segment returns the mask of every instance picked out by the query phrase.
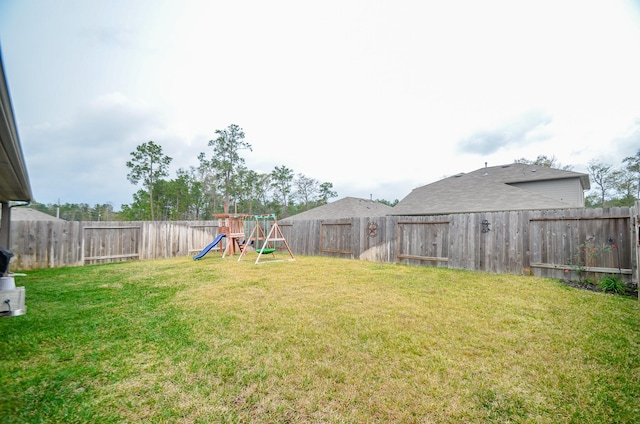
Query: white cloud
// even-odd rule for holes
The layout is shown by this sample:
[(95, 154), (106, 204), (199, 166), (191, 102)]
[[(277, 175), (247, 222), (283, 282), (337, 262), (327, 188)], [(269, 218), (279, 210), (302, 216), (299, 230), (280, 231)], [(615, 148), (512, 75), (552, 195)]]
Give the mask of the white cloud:
[(548, 114), (539, 110), (532, 110), (518, 116), (511, 120), (496, 128), (484, 129), (477, 131), (471, 135), (461, 140), (458, 146), (461, 152), (466, 152), (486, 155), (494, 153), (503, 148), (514, 146), (523, 147), (521, 146), (542, 141), (550, 138), (551, 135), (545, 131), (552, 121), (552, 117)]
[(160, 113), (143, 104), (134, 102), (119, 93), (112, 93), (96, 99), (65, 122), (22, 128), (23, 149), (27, 160), (29, 173), (36, 201), (50, 203), (59, 199), (64, 203), (87, 203), (91, 204), (113, 202), (116, 209), (123, 203), (130, 203), (132, 194), (136, 189), (128, 183), (126, 163), (136, 146), (163, 132), (162, 122), (159, 118)]
[(640, 94), (640, 28), (638, 11), (624, 1), (468, 1), (434, 2), (412, 1), (239, 2), (183, 1), (177, 2), (135, 1), (27, 0), (0, 6), (0, 37), (21, 137), (36, 199), (46, 203), (64, 197), (89, 203), (113, 201), (116, 207), (131, 200), (124, 163), (137, 144), (153, 139), (174, 159), (171, 170), (196, 165), (198, 152), (209, 152), (207, 142), (217, 130), (234, 123), (243, 127), (254, 151), (246, 155), (247, 165), (266, 172), (281, 164), (320, 181), (333, 182), (340, 196), (400, 199), (416, 187), (459, 172), (545, 154), (577, 169), (595, 157), (610, 157), (613, 163), (635, 152), (634, 125), (640, 117), (636, 104)]

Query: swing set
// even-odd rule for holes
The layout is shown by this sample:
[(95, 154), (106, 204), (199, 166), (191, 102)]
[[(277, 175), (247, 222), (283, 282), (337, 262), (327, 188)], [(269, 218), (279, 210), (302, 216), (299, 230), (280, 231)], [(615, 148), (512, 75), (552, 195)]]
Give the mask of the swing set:
[[(275, 214), (268, 215), (254, 215), (255, 224), (249, 236), (243, 244), (238, 261), (239, 262), (246, 253), (249, 245), (253, 244), (258, 254), (255, 264), (260, 263), (261, 256), (271, 254), (274, 259), (277, 249), (276, 242), (282, 242), (290, 256), (289, 261), (295, 260), (290, 248), (277, 222)], [(275, 262), (280, 260), (270, 260), (262, 262)], [(268, 227), (269, 229), (268, 233), (265, 232)]]

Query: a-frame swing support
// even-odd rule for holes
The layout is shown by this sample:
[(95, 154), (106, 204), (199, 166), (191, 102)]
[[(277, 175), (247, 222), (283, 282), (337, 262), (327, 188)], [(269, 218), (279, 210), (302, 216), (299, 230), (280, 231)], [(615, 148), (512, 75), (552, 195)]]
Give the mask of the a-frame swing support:
[[(296, 260), (274, 216), (270, 216), (256, 216), (256, 224), (246, 242), (245, 242), (238, 259), (239, 262), (246, 253), (246, 250), (251, 240), (255, 241), (256, 250), (258, 255), (254, 264), (258, 264), (263, 254), (267, 254), (271, 253), (275, 258), (275, 242), (282, 242), (289, 254), (290, 258), (286, 260), (292, 261)], [(264, 231), (260, 225), (259, 220), (261, 218), (272, 218), (274, 221), (267, 235), (264, 235)], [(273, 262), (280, 261), (282, 260), (270, 260), (267, 262)], [(264, 240), (260, 247), (259, 240)], [(273, 247), (269, 247), (269, 243), (272, 243)]]

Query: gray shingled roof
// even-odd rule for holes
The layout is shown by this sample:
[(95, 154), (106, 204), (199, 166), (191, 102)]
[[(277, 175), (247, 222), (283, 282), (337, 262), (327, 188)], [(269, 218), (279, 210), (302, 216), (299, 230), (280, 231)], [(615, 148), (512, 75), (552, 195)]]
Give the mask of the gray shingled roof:
[(536, 181), (553, 180), (571, 178), (579, 178), (585, 190), (591, 189), (588, 174), (551, 168), (542, 166), (530, 165), (518, 163), (512, 163), (512, 164), (481, 168), (472, 172), (465, 174), (471, 176), (482, 177), (485, 179), (490, 179), (496, 182), (507, 184)]
[(12, 207), (11, 210), (11, 221), (65, 221), (55, 217), (28, 207)]
[[(427, 215), (492, 211), (539, 209), (563, 209), (571, 206), (566, 203), (534, 193), (509, 185), (511, 183), (570, 178), (580, 178), (583, 188), (588, 188), (588, 175), (574, 172), (521, 164), (513, 164), (505, 166), (483, 168), (467, 174), (462, 173), (415, 189), (393, 208), (392, 215)], [(586, 187), (584, 179), (586, 176)]]
[(280, 220), (280, 222), (284, 222), (296, 220), (340, 219), (359, 217), (372, 217), (389, 215), (393, 208), (387, 205), (379, 203), (375, 201), (351, 197), (344, 198), (309, 210)]

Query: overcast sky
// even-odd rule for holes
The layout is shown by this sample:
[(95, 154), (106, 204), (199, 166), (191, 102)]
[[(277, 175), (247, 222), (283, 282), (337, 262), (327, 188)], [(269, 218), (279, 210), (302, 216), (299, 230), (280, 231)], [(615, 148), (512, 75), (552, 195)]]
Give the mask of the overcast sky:
[(116, 210), (132, 201), (132, 194), (139, 189), (127, 180), (126, 162), (138, 145), (153, 139), (172, 159), (170, 179), (177, 169), (198, 165), (198, 153), (213, 154), (207, 142), (215, 137), (215, 131), (236, 124), (243, 128), (254, 151), (243, 151), (248, 168), (264, 173), (282, 165), (321, 182), (332, 182), (339, 196), (393, 200), (403, 198), (415, 188), (461, 172), (545, 155), (585, 173), (590, 159), (617, 165), (640, 149), (640, 4), (630, 0), (381, 1), (325, 0), (321, 1), (107, 0), (0, 0), (0, 44), (16, 120), (35, 200), (42, 203), (111, 203)]

